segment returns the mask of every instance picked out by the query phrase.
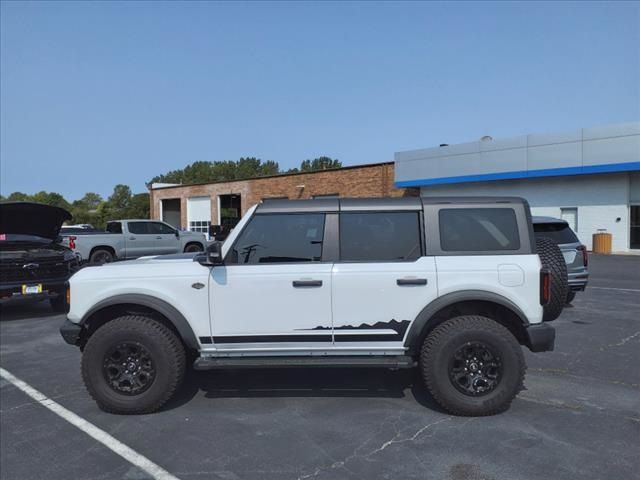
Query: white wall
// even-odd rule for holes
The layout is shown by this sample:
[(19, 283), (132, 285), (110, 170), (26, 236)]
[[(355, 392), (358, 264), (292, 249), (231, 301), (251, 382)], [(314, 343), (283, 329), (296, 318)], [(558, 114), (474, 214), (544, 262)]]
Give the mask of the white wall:
[(560, 217), (560, 208), (565, 207), (578, 207), (578, 237), (590, 250), (592, 245), (592, 234), (603, 228), (613, 235), (613, 251), (629, 251), (629, 173), (620, 174), (602, 174), (500, 181), (428, 186), (420, 188), (422, 196), (460, 195), (464, 196), (481, 195), (501, 196), (507, 195), (524, 197), (531, 204), (533, 214)]

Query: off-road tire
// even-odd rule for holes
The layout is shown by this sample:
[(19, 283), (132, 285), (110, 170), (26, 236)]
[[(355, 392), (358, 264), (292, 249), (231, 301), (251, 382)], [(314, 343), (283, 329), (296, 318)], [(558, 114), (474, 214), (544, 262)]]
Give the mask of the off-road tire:
[[(526, 365), (522, 349), (516, 339), (506, 328), (495, 321), (481, 316), (459, 316), (448, 320), (436, 327), (424, 340), (420, 357), (420, 368), (426, 387), (436, 402), (444, 409), (452, 414), (462, 416), (484, 416), (496, 414), (507, 410), (513, 400), (523, 387)], [(478, 396), (467, 395), (456, 388), (449, 376), (450, 366), (456, 351), (472, 342), (482, 342), (496, 352), (502, 365), (502, 375), (494, 389), (485, 394)]]
[(566, 302), (567, 305), (572, 303), (575, 298), (576, 294), (577, 293), (573, 291), (569, 291), (567, 295)]
[(557, 319), (561, 313), (567, 300), (567, 296), (569, 292), (566, 262), (558, 246), (554, 241), (547, 237), (538, 237), (536, 241), (537, 252), (540, 258), (543, 267), (549, 270), (551, 278), (551, 293), (549, 302), (544, 308), (543, 321), (551, 321)]
[[(185, 363), (186, 359), (184, 347), (173, 331), (155, 320), (144, 316), (132, 315), (117, 318), (108, 322), (91, 335), (84, 348), (82, 360), (82, 377), (88, 391), (101, 409), (109, 413), (126, 414), (140, 414), (151, 413), (161, 408), (173, 395), (181, 383), (185, 373)], [(108, 383), (103, 368), (107, 352), (117, 344), (127, 342), (140, 342), (147, 350), (155, 366), (155, 378), (148, 389), (137, 395), (128, 395), (115, 391)]]
[(66, 313), (67, 307), (65, 294), (64, 292), (59, 294), (55, 297), (49, 299), (50, 304), (54, 312), (59, 313)]
[(114, 255), (109, 249), (99, 248), (90, 253), (89, 264), (94, 265), (101, 265), (105, 263), (110, 263), (114, 261)]
[(201, 244), (197, 243), (191, 243), (185, 246), (184, 252), (187, 253), (202, 252), (203, 248)]

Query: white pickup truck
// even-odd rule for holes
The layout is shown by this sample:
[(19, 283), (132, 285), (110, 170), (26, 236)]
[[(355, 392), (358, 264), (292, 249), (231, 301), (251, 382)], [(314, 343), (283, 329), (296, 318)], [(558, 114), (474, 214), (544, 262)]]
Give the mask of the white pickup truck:
[(79, 255), (81, 260), (93, 264), (100, 264), (109, 263), (115, 260), (132, 259), (144, 256), (204, 251), (207, 242), (203, 233), (180, 231), (170, 225), (160, 221), (140, 219), (131, 220), (120, 220), (108, 222), (106, 232), (98, 232), (76, 233), (62, 236), (62, 244), (68, 247)]

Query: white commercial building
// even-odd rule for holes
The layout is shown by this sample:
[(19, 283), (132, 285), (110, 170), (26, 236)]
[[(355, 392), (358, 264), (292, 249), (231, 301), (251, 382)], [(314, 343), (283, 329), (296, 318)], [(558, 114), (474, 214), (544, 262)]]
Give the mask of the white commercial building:
[(590, 249), (592, 244), (592, 234), (605, 230), (613, 235), (613, 250), (619, 252), (640, 249), (640, 122), (583, 129), (562, 133), (538, 135), (527, 135), (506, 139), (494, 139), (485, 136), (480, 141), (395, 153), (395, 186), (400, 187), (420, 187), (422, 196), (461, 195), (496, 195), (519, 196), (528, 199), (534, 215), (543, 215), (566, 219), (584, 244)]

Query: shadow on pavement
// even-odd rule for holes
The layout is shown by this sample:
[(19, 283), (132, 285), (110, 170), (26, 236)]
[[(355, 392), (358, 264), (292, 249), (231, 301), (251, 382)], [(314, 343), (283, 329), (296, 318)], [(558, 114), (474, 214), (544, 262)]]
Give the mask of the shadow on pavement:
[(59, 315), (52, 311), (49, 301), (45, 299), (37, 302), (29, 301), (13, 301), (10, 303), (0, 305), (0, 321), (5, 322), (38, 318)]
[(171, 410), (187, 403), (200, 391), (205, 392), (205, 397), (210, 399), (223, 398), (313, 397), (403, 398), (409, 392), (419, 404), (438, 412), (444, 412), (435, 402), (426, 390), (418, 369), (402, 370), (391, 370), (364, 368), (289, 368), (287, 369), (244, 369), (197, 372), (192, 370), (188, 371), (183, 384), (175, 396), (162, 410)]

